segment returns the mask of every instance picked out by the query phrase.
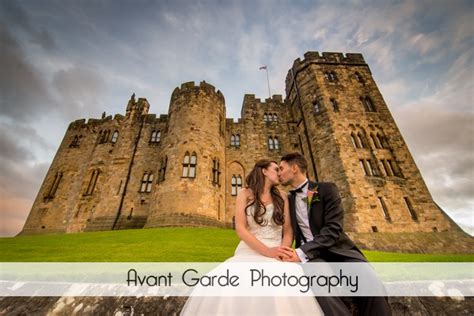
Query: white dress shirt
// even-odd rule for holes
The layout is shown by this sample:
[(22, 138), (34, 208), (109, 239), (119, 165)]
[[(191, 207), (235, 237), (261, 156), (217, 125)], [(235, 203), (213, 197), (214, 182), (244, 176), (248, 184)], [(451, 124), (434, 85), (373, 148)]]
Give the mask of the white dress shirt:
[[(302, 233), (307, 241), (313, 240), (314, 238), (310, 228), (309, 221), (309, 210), (307, 202), (307, 198), (308, 186), (309, 182), (307, 178), (303, 183), (297, 186), (296, 190), (302, 188), (302, 192), (297, 192), (295, 198), (295, 208), (297, 223)], [(302, 262), (306, 262), (309, 260), (303, 251), (299, 248), (297, 248), (296, 253)]]

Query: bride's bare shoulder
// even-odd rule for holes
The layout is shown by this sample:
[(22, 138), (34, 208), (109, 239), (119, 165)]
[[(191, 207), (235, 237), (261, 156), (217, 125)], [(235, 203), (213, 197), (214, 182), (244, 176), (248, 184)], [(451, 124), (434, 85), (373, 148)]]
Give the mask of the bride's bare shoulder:
[(253, 200), (253, 195), (254, 197), (253, 191), (249, 188), (243, 188), (239, 191), (238, 196), (239, 197), (248, 202), (249, 200)]

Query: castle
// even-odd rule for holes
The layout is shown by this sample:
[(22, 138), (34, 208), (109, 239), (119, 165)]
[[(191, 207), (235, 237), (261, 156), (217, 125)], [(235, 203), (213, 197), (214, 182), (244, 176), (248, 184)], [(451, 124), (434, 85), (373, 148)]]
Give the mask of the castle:
[(309, 163), (309, 176), (314, 180), (335, 182), (339, 188), (345, 212), (345, 230), (349, 232), (433, 232), (456, 231), (460, 229), (434, 202), (398, 128), (361, 54), (307, 52), (302, 60), (296, 59), (286, 78), (286, 98), (276, 95), (263, 101), (248, 94), (244, 96), (240, 119), (236, 122), (226, 117), (225, 99), (222, 93), (204, 81), (197, 85), (192, 82), (182, 84), (172, 92), (168, 115), (148, 114), (150, 105), (145, 98), (135, 99), (135, 94), (128, 102), (125, 115), (104, 116), (100, 119), (76, 120), (70, 124), (35, 200), (21, 234), (33, 234), (176, 226), (213, 226), (228, 227), (232, 225), (236, 194), (245, 184), (245, 177), (258, 159), (267, 158), (278, 161), (284, 153), (302, 151)]

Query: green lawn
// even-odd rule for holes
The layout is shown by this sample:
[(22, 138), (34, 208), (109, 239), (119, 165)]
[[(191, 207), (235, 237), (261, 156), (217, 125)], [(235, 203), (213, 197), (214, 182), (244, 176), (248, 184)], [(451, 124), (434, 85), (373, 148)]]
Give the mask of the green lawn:
[[(0, 262), (220, 262), (233, 255), (234, 250), (239, 241), (234, 230), (214, 228), (158, 228), (154, 229), (143, 229), (52, 235), (24, 236), (8, 238), (0, 238)], [(474, 255), (403, 254), (374, 251), (364, 251), (364, 253), (371, 262), (474, 262)]]

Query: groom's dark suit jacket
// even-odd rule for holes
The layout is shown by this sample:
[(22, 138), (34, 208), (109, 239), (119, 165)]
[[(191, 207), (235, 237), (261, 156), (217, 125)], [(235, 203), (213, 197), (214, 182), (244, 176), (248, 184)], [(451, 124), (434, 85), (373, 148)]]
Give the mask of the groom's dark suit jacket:
[(301, 231), (297, 222), (295, 200), (296, 195), (290, 193), (289, 197), (290, 211), (294, 234), (295, 234), (296, 247), (301, 249), (310, 260), (318, 258), (328, 261), (333, 261), (326, 259), (331, 257), (331, 253), (344, 257), (358, 259), (366, 261), (365, 257), (348, 236), (343, 231), (343, 209), (340, 196), (337, 187), (334, 183), (324, 182), (315, 183), (310, 181), (307, 189), (314, 190), (317, 186), (319, 201), (313, 201), (309, 210), (309, 225), (314, 238), (313, 240), (306, 240)]

